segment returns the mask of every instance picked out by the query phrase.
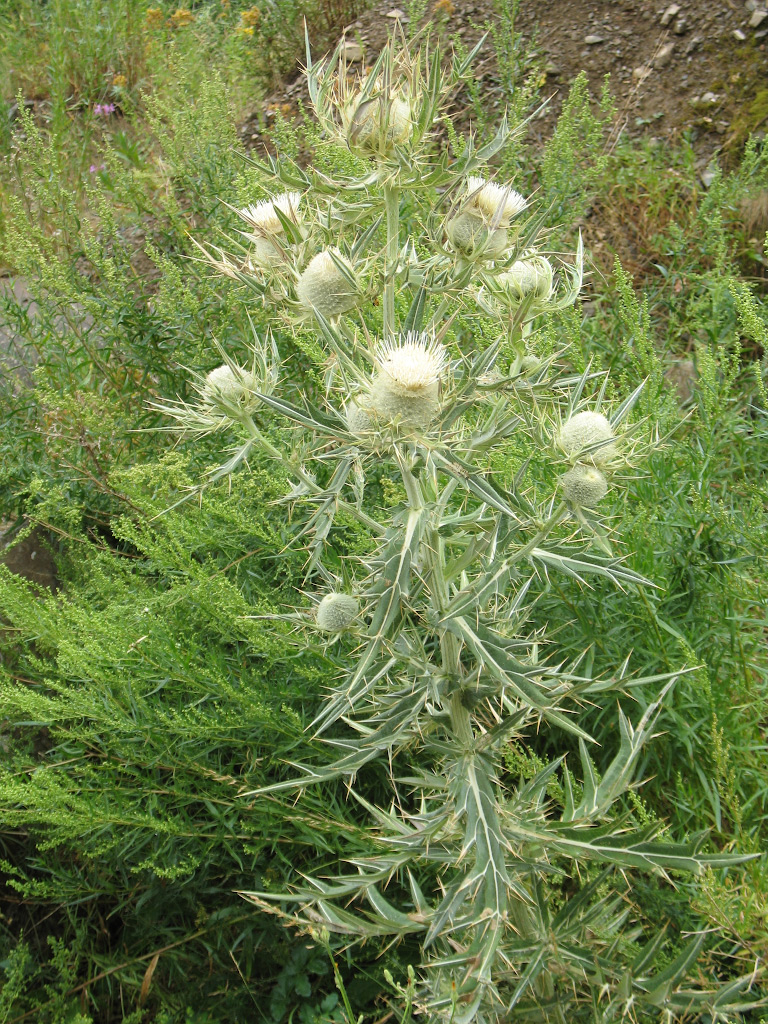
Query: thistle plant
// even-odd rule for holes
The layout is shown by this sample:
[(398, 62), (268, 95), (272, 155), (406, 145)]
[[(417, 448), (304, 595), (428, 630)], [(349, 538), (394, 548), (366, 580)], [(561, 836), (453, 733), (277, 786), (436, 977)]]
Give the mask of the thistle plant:
[[(350, 851), (349, 870), (288, 880), (282, 891), (249, 893), (254, 903), (305, 929), (355, 939), (419, 943), (415, 1009), (433, 1021), (568, 1020), (677, 1019), (690, 1011), (725, 1021), (749, 977), (720, 990), (682, 986), (707, 936), (698, 934), (661, 970), (654, 962), (665, 941), (663, 929), (643, 941), (626, 894), (624, 872), (694, 872), (739, 860), (705, 847), (703, 834), (675, 845), (655, 823), (637, 825), (622, 798), (635, 786), (638, 763), (675, 676), (632, 677), (628, 661), (595, 678), (584, 659), (564, 663), (536, 615), (536, 594), (552, 574), (599, 578), (619, 587), (652, 587), (615, 555), (600, 504), (652, 444), (649, 425), (629, 422), (643, 382), (622, 401), (608, 404), (606, 379), (590, 369), (574, 375), (561, 354), (536, 352), (536, 320), (576, 301), (582, 285), (582, 246), (567, 261), (547, 250), (544, 204), (493, 178), (487, 164), (515, 132), (503, 119), (493, 140), (480, 147), (471, 136), (457, 157), (437, 146), (436, 129), (473, 56), (450, 64), (423, 39), (412, 46), (393, 38), (364, 78), (353, 80), (341, 51), (306, 68), (310, 99), (328, 141), (357, 155), (362, 170), (331, 176), (282, 158), (257, 163), (274, 197), (242, 210), (241, 239), (199, 246), (214, 268), (243, 284), (274, 313), (276, 326), (314, 324), (328, 354), (324, 393), (291, 397), (273, 340), (254, 338), (251, 370), (227, 362), (198, 383), (199, 403), (162, 405), (188, 432), (232, 428), (234, 449), (211, 478), (232, 473), (253, 450), (285, 466), (294, 484), (288, 497), (308, 549), (307, 582), (318, 607), (286, 613), (298, 648), (321, 644), (340, 668), (310, 728), (328, 747), (326, 762), (292, 765), (286, 778), (255, 793), (293, 792), (341, 779), (369, 817), (368, 849)], [(618, 710), (615, 754), (598, 774), (583, 710), (596, 696), (640, 689), (652, 691), (637, 722)], [(539, 732), (562, 752), (525, 781), (506, 772), (504, 752)], [(340, 511), (369, 538), (369, 556), (332, 571), (325, 558)], [(376, 763), (387, 768), (390, 800), (378, 807), (357, 784), (360, 769)], [(377, 507), (366, 485), (381, 472), (398, 481), (404, 498), (394, 510)], [(458, 345), (452, 326), (456, 316), (469, 328)], [(532, 462), (546, 470), (532, 480)]]

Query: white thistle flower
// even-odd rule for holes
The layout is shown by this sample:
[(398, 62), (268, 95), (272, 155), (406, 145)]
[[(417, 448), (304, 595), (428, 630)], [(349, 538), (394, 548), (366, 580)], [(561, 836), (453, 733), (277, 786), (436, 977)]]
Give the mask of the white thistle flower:
[(254, 246), (252, 257), (256, 263), (272, 263), (280, 253), (280, 249), (274, 240), (285, 233), (284, 225), (276, 211), (280, 212), (284, 218), (298, 225), (302, 219), (298, 208), (301, 196), (299, 192), (289, 192), (280, 195), (271, 200), (263, 200), (240, 210), (239, 214), (247, 223), (251, 230), (248, 236)]
[(373, 412), (383, 420), (409, 427), (424, 428), (435, 418), (439, 404), (440, 381), (445, 372), (448, 356), (446, 349), (428, 334), (410, 333), (382, 342), (377, 352), (379, 371), (370, 384), (369, 403)]
[(569, 418), (561, 428), (558, 438), (559, 446), (569, 455), (578, 455), (583, 452), (589, 456), (595, 464), (600, 465), (610, 460), (616, 453), (616, 445), (611, 443), (615, 436), (610, 423), (603, 414), (591, 411), (583, 411)]
[(530, 297), (534, 303), (544, 303), (551, 297), (553, 285), (553, 270), (551, 264), (544, 256), (537, 254), (530, 254), (513, 263), (510, 269), (500, 274), (497, 278), (497, 282), (509, 295), (514, 302), (519, 303)]
[(325, 632), (334, 633), (339, 632), (349, 627), (358, 614), (360, 609), (359, 602), (353, 596), (342, 593), (332, 592), (323, 597), (316, 611), (316, 621), (319, 628)]
[(467, 179), (467, 198), (463, 208), (476, 210), (486, 222), (505, 229), (509, 227), (511, 219), (527, 207), (527, 200), (510, 186), (504, 186), (494, 182), (489, 182), (480, 177), (472, 176)]
[(324, 317), (336, 317), (353, 308), (360, 298), (359, 290), (339, 267), (339, 262), (348, 268), (349, 275), (353, 276), (352, 268), (336, 248), (318, 253), (299, 277), (296, 288), (297, 299), (307, 313), (317, 311)]
[(602, 472), (595, 467), (578, 464), (563, 475), (561, 479), (561, 485), (565, 497), (575, 505), (590, 508), (598, 504), (606, 496), (608, 489), (608, 483)]

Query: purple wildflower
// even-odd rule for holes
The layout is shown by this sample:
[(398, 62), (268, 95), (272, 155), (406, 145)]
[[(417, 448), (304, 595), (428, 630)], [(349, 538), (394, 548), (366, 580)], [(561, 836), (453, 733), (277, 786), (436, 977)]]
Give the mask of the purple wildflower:
[(108, 116), (114, 113), (116, 108), (114, 103), (106, 103), (104, 104), (96, 104), (94, 107), (94, 113), (98, 116)]

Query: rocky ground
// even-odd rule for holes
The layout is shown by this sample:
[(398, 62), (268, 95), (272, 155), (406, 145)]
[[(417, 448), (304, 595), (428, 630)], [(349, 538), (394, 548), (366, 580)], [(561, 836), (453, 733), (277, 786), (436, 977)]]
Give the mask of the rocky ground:
[[(768, 10), (762, 0), (687, 0), (677, 3), (635, 0), (521, 0), (513, 24), (499, 12), (501, 0), (433, 0), (423, 20), (430, 20), (446, 39), (457, 34), (470, 47), (494, 23), (508, 36), (520, 32), (520, 52), (537, 64), (546, 77), (542, 93), (553, 96), (548, 109), (529, 129), (536, 140), (548, 139), (571, 81), (583, 69), (597, 94), (607, 74), (617, 103), (621, 129), (634, 136), (641, 134), (672, 140), (687, 130), (692, 136), (703, 175), (713, 154), (738, 152), (750, 132), (764, 132), (768, 123)], [(348, 57), (362, 66), (378, 54), (394, 21), (410, 28), (407, 6), (394, 7), (391, 0), (383, 0), (367, 11), (345, 31)], [(306, 94), (303, 80), (298, 75), (257, 109), (241, 128), (245, 142), (258, 146), (262, 138), (261, 130), (278, 109), (289, 113)], [(481, 81), (493, 104), (503, 105), (502, 87), (492, 48), (488, 42), (478, 64)]]

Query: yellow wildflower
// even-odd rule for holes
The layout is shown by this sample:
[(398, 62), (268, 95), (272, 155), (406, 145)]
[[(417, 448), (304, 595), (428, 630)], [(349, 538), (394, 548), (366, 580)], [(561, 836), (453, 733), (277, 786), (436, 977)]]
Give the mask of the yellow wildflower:
[(177, 28), (186, 26), (194, 22), (195, 18), (189, 9), (185, 8), (177, 8), (173, 15), (170, 17), (169, 21), (173, 28)]

